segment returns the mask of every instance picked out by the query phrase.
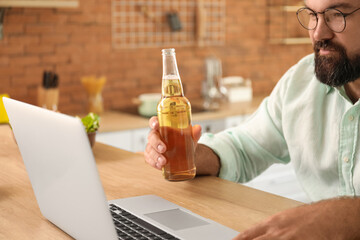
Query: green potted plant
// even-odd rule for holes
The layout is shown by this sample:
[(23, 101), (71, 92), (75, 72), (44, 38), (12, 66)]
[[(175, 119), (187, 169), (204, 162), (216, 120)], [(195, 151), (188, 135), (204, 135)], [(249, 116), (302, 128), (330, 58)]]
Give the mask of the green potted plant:
[(82, 122), (85, 128), (86, 132), (88, 136), (91, 147), (93, 147), (95, 143), (95, 139), (96, 133), (99, 127), (100, 127), (99, 122), (100, 119), (98, 115), (92, 112), (89, 113), (89, 114), (82, 118), (81, 119)]

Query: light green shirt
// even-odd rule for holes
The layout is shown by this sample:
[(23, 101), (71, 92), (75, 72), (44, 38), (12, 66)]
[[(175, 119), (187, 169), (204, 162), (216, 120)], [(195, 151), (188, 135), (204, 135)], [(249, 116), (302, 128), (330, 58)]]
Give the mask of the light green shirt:
[(246, 123), (238, 127), (226, 130), (215, 135), (211, 134), (204, 134), (199, 142), (212, 148), (220, 157), (221, 165), (219, 177), (237, 182), (247, 182), (258, 175), (274, 163), (286, 163), (292, 161), (298, 180), (309, 197), (314, 201), (340, 196), (351, 196), (360, 195), (360, 166), (359, 161), (360, 157), (359, 130), (359, 100), (354, 105), (346, 95), (343, 87), (339, 88), (333, 88), (319, 82), (316, 78), (314, 72), (314, 55), (312, 54), (302, 59), (287, 72), (278, 83), (269, 97), (265, 98), (259, 108)]

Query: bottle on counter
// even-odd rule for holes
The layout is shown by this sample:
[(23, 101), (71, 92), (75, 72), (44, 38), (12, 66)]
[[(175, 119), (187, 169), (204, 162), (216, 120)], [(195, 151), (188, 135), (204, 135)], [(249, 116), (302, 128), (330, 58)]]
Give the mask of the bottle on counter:
[(175, 54), (175, 49), (162, 49), (163, 66), (162, 89), (162, 97), (157, 107), (157, 111), (160, 128), (160, 134), (162, 139), (166, 145), (167, 150), (164, 154), (167, 160), (167, 164), (163, 168), (163, 174), (165, 179), (171, 181), (179, 181), (188, 180), (194, 178), (196, 173), (196, 169), (194, 161), (194, 142), (192, 136), (191, 113), (191, 106), (189, 101), (184, 95), (181, 81), (177, 66)]

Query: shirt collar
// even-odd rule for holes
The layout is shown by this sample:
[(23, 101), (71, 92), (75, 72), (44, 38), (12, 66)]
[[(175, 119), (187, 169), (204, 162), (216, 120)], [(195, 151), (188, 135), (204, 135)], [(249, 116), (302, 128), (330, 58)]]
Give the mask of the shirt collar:
[[(326, 95), (327, 95), (332, 92), (335, 91), (336, 91), (344, 98), (348, 101), (351, 102), (350, 98), (347, 95), (345, 91), (344, 86), (336, 87), (332, 87), (328, 85), (324, 84), (323, 85), (325, 86), (326, 90)], [(355, 103), (357, 104), (360, 102), (358, 101)]]
[(334, 87), (332, 87), (328, 85), (324, 84), (326, 88), (326, 94), (328, 94), (334, 90)]
[[(338, 93), (345, 99), (353, 105), (355, 104), (353, 103), (352, 102), (349, 97), (346, 93), (344, 86), (340, 86), (338, 87), (333, 88), (331, 89), (337, 90)], [(357, 103), (360, 101), (355, 102)]]
[[(336, 90), (337, 90), (340, 95), (341, 95), (346, 99), (351, 102), (350, 98), (347, 95), (345, 91), (344, 86), (336, 87), (332, 87), (326, 84), (321, 83), (325, 86), (326, 91), (326, 95), (327, 95), (332, 92)], [(357, 103), (360, 101), (355, 102)], [(319, 81), (318, 79), (317, 81)]]
[(321, 82), (319, 81), (321, 80), (318, 80), (316, 76), (314, 76), (314, 80), (318, 82), (318, 83), (321, 83), (319, 84), (325, 87), (325, 90), (327, 95), (331, 92), (335, 90), (334, 87), (332, 87), (328, 85)]

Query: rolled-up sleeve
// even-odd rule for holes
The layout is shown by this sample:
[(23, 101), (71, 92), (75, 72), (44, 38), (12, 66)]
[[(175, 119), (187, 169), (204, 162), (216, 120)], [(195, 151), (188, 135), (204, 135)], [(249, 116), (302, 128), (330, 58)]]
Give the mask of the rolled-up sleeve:
[(261, 173), (274, 163), (288, 163), (290, 159), (287, 145), (282, 132), (281, 100), (282, 92), (287, 90), (283, 82), (291, 75), (291, 68), (279, 82), (270, 96), (264, 99), (257, 111), (243, 124), (237, 127), (225, 130), (216, 134), (207, 133), (202, 136), (199, 142), (209, 147), (219, 156), (221, 164), (219, 175), (221, 178), (236, 182), (245, 182), (249, 181)]

